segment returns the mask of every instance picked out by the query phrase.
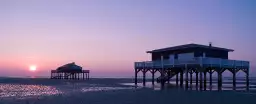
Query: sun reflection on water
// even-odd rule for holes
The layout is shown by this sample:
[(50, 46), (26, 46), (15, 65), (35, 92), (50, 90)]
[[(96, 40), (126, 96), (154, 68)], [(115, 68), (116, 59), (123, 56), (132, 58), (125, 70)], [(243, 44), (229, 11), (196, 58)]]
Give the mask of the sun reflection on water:
[(116, 90), (123, 90), (127, 89), (125, 90), (130, 89), (134, 89), (134, 87), (85, 87), (80, 90), (83, 92), (92, 92), (103, 91)]
[(54, 87), (50, 86), (38, 85), (30, 85), (14, 84), (0, 84), (0, 97), (21, 97), (32, 96), (53, 95), (62, 93), (62, 92), (58, 90)]

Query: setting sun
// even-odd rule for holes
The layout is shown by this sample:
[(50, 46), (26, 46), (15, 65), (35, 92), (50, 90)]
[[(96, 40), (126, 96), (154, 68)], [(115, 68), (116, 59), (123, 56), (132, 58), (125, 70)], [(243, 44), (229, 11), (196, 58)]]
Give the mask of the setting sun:
[(32, 66), (29, 66), (29, 70), (32, 71), (36, 71), (37, 69), (38, 68), (34, 65), (30, 65)]

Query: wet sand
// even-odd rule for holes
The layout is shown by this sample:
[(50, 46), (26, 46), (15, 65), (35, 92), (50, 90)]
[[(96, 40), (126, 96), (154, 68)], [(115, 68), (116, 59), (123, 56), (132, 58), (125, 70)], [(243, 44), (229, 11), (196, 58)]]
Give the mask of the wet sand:
[[(0, 93), (5, 94), (9, 93), (3, 90), (8, 90), (9, 87), (2, 87), (5, 85), (20, 86), (16, 88), (24, 88), (25, 86), (26, 91), (16, 90), (16, 92), (21, 92), (14, 96), (7, 96), (0, 97), (0, 104), (165, 104), (169, 103), (176, 104), (256, 104), (256, 94), (247, 92), (224, 91), (220, 92), (216, 91), (185, 91), (182, 89), (174, 88), (162, 90), (154, 90), (150, 88), (135, 88), (131, 86), (124, 85), (120, 85), (120, 83), (130, 83), (134, 81), (130, 79), (92, 79), (88, 81), (73, 81), (61, 80), (39, 79), (23, 79), (7, 78), (5, 79), (0, 79)], [(56, 91), (56, 89), (57, 93), (47, 94), (46, 92)], [(37, 92), (42, 92), (38, 94)], [(29, 92), (33, 92), (32, 94)]]

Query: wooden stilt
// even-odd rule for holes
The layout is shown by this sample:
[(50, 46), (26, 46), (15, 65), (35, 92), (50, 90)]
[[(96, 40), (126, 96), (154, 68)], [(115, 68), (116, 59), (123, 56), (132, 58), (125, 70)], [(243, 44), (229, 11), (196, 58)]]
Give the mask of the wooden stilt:
[(90, 74), (88, 72), (88, 79), (90, 79)]
[(155, 70), (153, 69), (151, 73), (152, 73), (152, 85), (154, 85), (155, 79)]
[(165, 72), (162, 68), (161, 70), (161, 78), (160, 76), (161, 89), (165, 88), (164, 87), (165, 82), (164, 78)]
[[(218, 90), (221, 91), (222, 89), (222, 71), (218, 71)], [(220, 68), (219, 70), (221, 70)]]
[(198, 73), (200, 72), (196, 71), (195, 74), (196, 72), (196, 88), (198, 91)]
[(179, 72), (176, 72), (176, 86), (178, 86), (179, 82)]
[(249, 83), (249, 69), (246, 69), (246, 90), (249, 91), (249, 86), (250, 88)]
[(221, 82), (220, 83), (220, 78), (221, 76), (219, 72), (218, 73), (218, 89), (220, 92), (220, 86), (221, 88), (220, 84)]
[(210, 75), (210, 90), (212, 90), (212, 74), (213, 72), (211, 68), (209, 73)]
[(185, 75), (186, 75), (185, 81), (186, 83), (185, 88), (188, 89), (188, 69), (187, 68), (185, 69), (186, 73)]
[(181, 71), (180, 74), (180, 87), (183, 87), (183, 71)]
[(165, 79), (164, 80), (165, 75), (164, 77), (165, 73), (164, 62), (163, 64), (164, 60), (164, 56), (162, 55), (161, 55), (161, 70), (160, 68), (161, 72), (160, 70), (161, 75), (160, 79), (161, 85), (161, 89), (164, 89)]
[(84, 81), (84, 71), (82, 74), (82, 78)]
[(144, 68), (143, 70), (143, 86), (145, 86), (146, 82), (146, 72)]
[(236, 69), (232, 69), (233, 79), (233, 90), (236, 90)]
[(203, 81), (202, 83), (203, 79), (203, 74), (202, 76), (203, 72), (201, 70), (200, 73), (200, 90), (202, 90), (203, 86)]
[(168, 70), (167, 73), (168, 78), (167, 81), (169, 85), (170, 81), (171, 70)]
[(138, 72), (136, 68), (135, 70), (135, 84), (137, 87), (137, 76)]
[(204, 89), (206, 92), (207, 84), (207, 75), (206, 77), (207, 73), (208, 72), (204, 71)]
[(190, 87), (192, 90), (193, 79), (192, 78), (193, 74), (193, 70), (190, 70)]

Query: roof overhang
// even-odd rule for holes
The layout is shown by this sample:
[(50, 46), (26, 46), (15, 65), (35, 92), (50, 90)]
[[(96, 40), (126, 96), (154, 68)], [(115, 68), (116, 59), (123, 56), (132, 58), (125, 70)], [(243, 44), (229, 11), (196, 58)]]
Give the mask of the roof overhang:
[(229, 52), (233, 52), (235, 50), (231, 49), (223, 48), (210, 46), (195, 44), (184, 44), (186, 45), (182, 45), (171, 47), (165, 48), (153, 50), (152, 51), (148, 51), (145, 53), (159, 53), (168, 51), (172, 51), (185, 49), (192, 48), (210, 48), (216, 50), (220, 50)]

